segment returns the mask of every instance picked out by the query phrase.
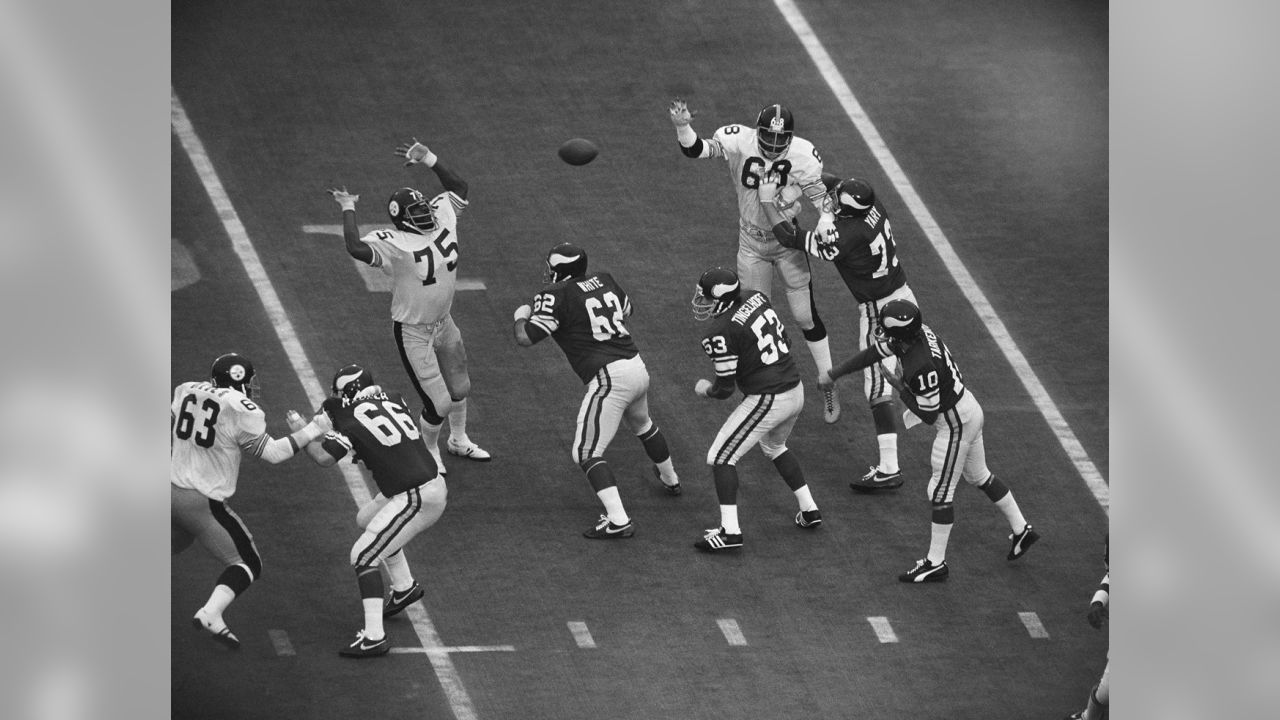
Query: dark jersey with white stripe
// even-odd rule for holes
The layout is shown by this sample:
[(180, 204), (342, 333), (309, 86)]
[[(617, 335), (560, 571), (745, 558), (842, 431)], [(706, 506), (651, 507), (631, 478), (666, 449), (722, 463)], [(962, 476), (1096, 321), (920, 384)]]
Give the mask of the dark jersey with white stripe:
[(363, 462), (370, 471), (381, 494), (388, 497), (427, 483), (438, 475), (437, 465), (422, 439), (416, 422), (402, 398), (392, 399), (375, 386), (346, 403), (337, 398), (328, 398), (322, 407), (331, 419), (335, 429), (324, 437), (323, 448), (338, 460), (351, 451), (354, 461)]
[(734, 377), (740, 390), (747, 395), (778, 393), (794, 388), (800, 381), (799, 373), (791, 352), (791, 342), (781, 321), (764, 294), (751, 290), (736, 304), (715, 319), (712, 328), (702, 339), (703, 351), (713, 360), (717, 377)]
[(883, 299), (906, 283), (906, 272), (896, 256), (896, 249), (889, 218), (877, 199), (864, 217), (836, 217), (835, 224), (837, 239), (834, 244), (816, 243), (816, 235), (810, 232), (805, 244), (812, 254), (832, 262), (856, 300), (861, 303)]
[(572, 368), (584, 383), (590, 382), (601, 368), (615, 360), (635, 357), (639, 351), (624, 323), (633, 310), (627, 295), (609, 273), (596, 273), (546, 286), (534, 299), (532, 314), (526, 326), (526, 333), (535, 344), (550, 335), (563, 351)]
[[(899, 356), (902, 367), (902, 380), (907, 390), (915, 399), (919, 408), (924, 411), (941, 413), (951, 409), (965, 392), (963, 379), (945, 344), (926, 324), (921, 327), (922, 338)], [(881, 340), (874, 345), (878, 353), (885, 357), (895, 354), (894, 349), (902, 349), (895, 343)]]

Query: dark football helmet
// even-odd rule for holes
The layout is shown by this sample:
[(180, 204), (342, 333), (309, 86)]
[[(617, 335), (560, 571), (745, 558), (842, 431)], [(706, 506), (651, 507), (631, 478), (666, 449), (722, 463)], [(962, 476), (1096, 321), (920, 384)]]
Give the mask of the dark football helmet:
[(836, 202), (836, 215), (842, 217), (862, 217), (873, 205), (875, 198), (874, 190), (866, 180), (857, 177), (845, 179), (839, 182), (833, 191)]
[(759, 149), (764, 159), (769, 160), (776, 160), (787, 152), (793, 136), (794, 124), (791, 112), (780, 104), (772, 104), (761, 110), (756, 123), (758, 144)]
[(405, 187), (397, 190), (393, 193), (388, 202), (388, 213), (395, 227), (401, 230), (423, 234), (434, 231), (438, 226), (431, 207), (429, 203), (420, 191), (411, 188)]
[(552, 248), (549, 252), (546, 259), (546, 267), (543, 279), (545, 283), (554, 283), (585, 275), (588, 267), (588, 259), (586, 251), (572, 243), (561, 243)]
[(922, 323), (922, 316), (917, 306), (910, 301), (899, 299), (895, 299), (885, 304), (881, 309), (879, 315), (880, 327), (876, 332), (881, 338), (904, 345), (911, 345), (916, 341), (921, 333)]
[(704, 321), (720, 315), (730, 308), (741, 297), (741, 285), (736, 271), (721, 267), (715, 267), (704, 272), (698, 282), (691, 302), (694, 319)]
[(215, 387), (236, 389), (252, 399), (255, 392), (260, 389), (256, 381), (256, 373), (253, 363), (245, 357), (236, 353), (227, 353), (216, 358), (212, 365), (211, 372), (211, 381)]
[(375, 381), (371, 372), (356, 364), (351, 364), (341, 368), (335, 373), (332, 383), (332, 395), (343, 400), (345, 404), (350, 401), (363, 390), (374, 385)]

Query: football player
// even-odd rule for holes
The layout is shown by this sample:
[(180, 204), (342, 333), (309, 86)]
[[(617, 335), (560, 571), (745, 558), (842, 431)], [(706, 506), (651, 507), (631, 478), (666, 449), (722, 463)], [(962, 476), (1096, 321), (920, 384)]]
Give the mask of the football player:
[(939, 423), (932, 449), (932, 474), (927, 488), (932, 510), (931, 540), (927, 556), (898, 577), (901, 582), (915, 583), (945, 581), (950, 571), (944, 558), (954, 519), (953, 500), (960, 478), (981, 489), (1004, 515), (1012, 531), (1007, 561), (1019, 559), (1040, 537), (1026, 521), (1010, 489), (987, 468), (983, 438), (984, 412), (973, 393), (969, 391), (945, 343), (925, 324), (916, 304), (901, 299), (888, 302), (880, 309), (881, 338), (819, 378), (819, 383), (830, 387), (840, 377), (894, 356), (899, 360), (900, 376), (885, 367), (883, 377), (898, 390), (908, 409), (903, 418), (907, 428), (922, 422), (933, 425), (940, 416), (946, 423)]
[[(758, 190), (761, 206), (779, 243), (785, 247), (801, 250), (814, 257), (832, 262), (859, 306), (859, 347), (864, 350), (875, 342), (879, 328), (879, 309), (889, 301), (901, 299), (916, 303), (914, 293), (907, 284), (906, 272), (899, 260), (888, 215), (870, 184), (861, 178), (840, 179), (824, 173), (824, 184), (829, 188), (835, 211), (834, 233), (806, 232), (778, 206), (786, 197), (778, 195), (778, 177), (771, 175), (763, 179)], [(902, 485), (897, 449), (897, 430), (892, 386), (883, 379), (879, 362), (864, 369), (864, 391), (871, 408), (879, 450), (879, 463), (849, 485), (858, 490), (894, 489)], [(896, 360), (888, 358), (882, 361), (891, 366)]]
[[(336, 371), (331, 386), (332, 395), (322, 404), (323, 413), (332, 419), (333, 430), (322, 441), (308, 446), (308, 454), (321, 466), (330, 466), (349, 454), (369, 469), (379, 492), (357, 512), (357, 524), (363, 531), (352, 547), (350, 561), (355, 570), (363, 608), (364, 625), (353, 641), (338, 650), (342, 657), (364, 658), (385, 655), (390, 650), (382, 619), (392, 617), (423, 597), (424, 591), (411, 574), (403, 549), (406, 543), (439, 520), (446, 506), (447, 488), (431, 453), (421, 441), (419, 430), (403, 398), (390, 396), (377, 384), (369, 371), (354, 363)], [(384, 603), (381, 567), (385, 567), (391, 582), (391, 598)], [(301, 423), (301, 417), (291, 416), (290, 423)]]
[(708, 529), (694, 547), (709, 553), (742, 548), (743, 536), (738, 517), (737, 496), (739, 481), (736, 464), (757, 442), (795, 496), (799, 507), (793, 523), (803, 529), (815, 529), (823, 522), (796, 455), (785, 445), (803, 407), (804, 393), (791, 351), (791, 340), (765, 294), (743, 288), (735, 271), (714, 267), (701, 274), (692, 299), (693, 315), (697, 321), (715, 320), (702, 339), (702, 348), (715, 366), (715, 383), (701, 378), (695, 385), (695, 394), (705, 398), (727, 399), (737, 387), (745, 394), (742, 401), (723, 424), (707, 455), (707, 464), (711, 466), (721, 517), (720, 527)]
[(332, 427), (322, 412), (306, 424), (299, 418), (293, 433), (284, 438), (274, 438), (267, 433), (264, 411), (251, 399), (257, 386), (254, 364), (242, 355), (230, 352), (213, 360), (210, 380), (182, 383), (174, 389), (171, 404), (171, 517), (172, 553), (180, 553), (196, 540), (225, 565), (207, 602), (195, 613), (192, 624), (231, 649), (238, 649), (241, 643), (222, 618), (231, 602), (248, 588), (262, 573), (262, 559), (245, 524), (227, 503), (235, 492), (242, 452), (247, 452), (272, 464), (282, 463)]
[(665, 437), (649, 415), (648, 396), (650, 377), (625, 321), (633, 312), (629, 297), (608, 272), (588, 272), (587, 252), (574, 244), (564, 243), (552, 247), (546, 258), (543, 289), (534, 297), (532, 305), (524, 304), (515, 310), (513, 331), (516, 343), (527, 348), (551, 336), (561, 348), (571, 367), (586, 386), (577, 419), (572, 455), (605, 508), (597, 523), (582, 534), (588, 539), (620, 539), (634, 536), (634, 523), (623, 506), (614, 476), (603, 455), (623, 420), (640, 441), (668, 495), (678, 495), (682, 492)]
[(348, 253), (357, 260), (378, 268), (394, 280), (391, 305), (393, 331), (400, 359), (423, 405), (420, 421), (424, 440), (442, 473), (445, 469), (438, 445), (445, 415), (449, 418), (450, 435), (446, 446), (450, 454), (478, 461), (489, 461), (492, 455), (470, 440), (467, 431), (467, 400), (471, 386), (463, 338), (451, 315), (460, 249), (456, 218), (468, 205), (468, 184), (426, 147), (415, 139), (396, 148), (396, 154), (406, 159), (406, 165), (430, 167), (445, 189), (429, 201), (418, 190), (406, 187), (394, 191), (388, 202), (388, 213), (395, 229), (379, 229), (360, 237), (354, 207), (359, 198), (343, 189), (328, 190), (342, 209), (344, 238)]
[[(792, 113), (780, 104), (768, 105), (760, 111), (755, 126), (731, 124), (719, 128), (710, 139), (702, 139), (691, 127), (692, 113), (683, 100), (675, 99), (669, 109), (682, 153), (689, 158), (723, 158), (738, 197), (739, 225), (737, 272), (744, 290), (762, 292), (773, 298), (772, 281), (775, 271), (783, 284), (787, 302), (821, 374), (832, 366), (826, 330), (813, 300), (809, 259), (803, 251), (781, 246), (773, 235), (770, 223), (761, 208), (758, 192), (762, 178), (771, 173), (778, 177), (778, 185), (798, 190), (793, 199), (805, 196), (820, 213), (818, 231), (829, 232), (834, 223), (832, 202), (822, 182), (823, 162), (817, 150), (807, 139), (795, 136)], [(840, 413), (839, 397), (835, 392), (823, 390), (823, 416), (826, 423), (836, 423)], [(791, 202), (782, 210), (787, 219), (793, 218), (801, 211), (798, 202)]]
[[(1098, 682), (1091, 690), (1084, 710), (1069, 715), (1065, 720), (1104, 720), (1108, 717), (1109, 707), (1109, 659)], [(1087, 615), (1088, 622), (1095, 629), (1100, 630), (1108, 619), (1109, 613), (1109, 535), (1104, 543), (1104, 562), (1106, 572), (1092, 598)]]

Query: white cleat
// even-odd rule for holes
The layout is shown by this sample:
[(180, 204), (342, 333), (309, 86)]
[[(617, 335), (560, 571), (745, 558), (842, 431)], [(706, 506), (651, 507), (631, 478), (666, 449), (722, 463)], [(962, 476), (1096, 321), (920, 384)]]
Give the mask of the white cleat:
[(481, 462), (487, 462), (491, 460), (491, 454), (470, 440), (455, 441), (454, 437), (450, 437), (447, 442), (447, 449), (449, 454)]

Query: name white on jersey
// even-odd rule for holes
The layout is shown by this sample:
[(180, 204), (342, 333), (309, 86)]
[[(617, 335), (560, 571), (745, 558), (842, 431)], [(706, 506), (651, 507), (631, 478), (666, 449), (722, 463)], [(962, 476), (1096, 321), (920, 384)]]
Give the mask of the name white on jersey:
[(449, 314), (456, 289), (456, 270), (459, 259), (459, 244), (457, 232), (457, 217), (469, 202), (447, 190), (433, 198), (430, 203), (437, 225), (434, 231), (425, 235), (393, 229), (376, 230), (364, 236), (361, 240), (370, 246), (374, 254), (371, 264), (393, 279), (391, 316), (393, 320), (408, 324), (429, 324), (438, 322)]

